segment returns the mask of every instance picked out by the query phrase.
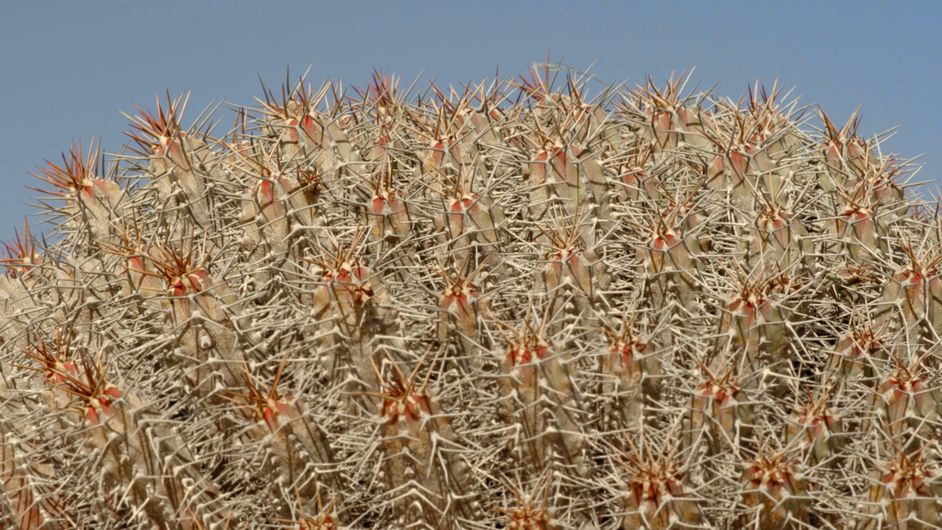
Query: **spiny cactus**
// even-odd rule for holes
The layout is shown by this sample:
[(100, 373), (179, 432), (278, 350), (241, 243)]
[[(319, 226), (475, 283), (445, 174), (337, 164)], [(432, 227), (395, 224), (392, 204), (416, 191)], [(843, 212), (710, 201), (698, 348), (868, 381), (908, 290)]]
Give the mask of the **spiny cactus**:
[(423, 528), (436, 529), (927, 528), (941, 525), (939, 447), (942, 368), (942, 218), (907, 189), (912, 166), (885, 152), (884, 136), (863, 137), (857, 112), (842, 126), (777, 89), (752, 88), (738, 101), (686, 90), (688, 78), (594, 89), (587, 74), (545, 64), (517, 79), (496, 79), (458, 89), (400, 90), (398, 78), (377, 73), (362, 91), (328, 81), (316, 90), (302, 78), (236, 111), (233, 128), (223, 132), (209, 111), (185, 127), (187, 97), (167, 97), (129, 117), (131, 145), (115, 155), (75, 146), (37, 172), (50, 229), (40, 238), (27, 223), (6, 246), (6, 274), (0, 278), (0, 366), (3, 376), (0, 439), (1, 525), (24, 530), (67, 528)]

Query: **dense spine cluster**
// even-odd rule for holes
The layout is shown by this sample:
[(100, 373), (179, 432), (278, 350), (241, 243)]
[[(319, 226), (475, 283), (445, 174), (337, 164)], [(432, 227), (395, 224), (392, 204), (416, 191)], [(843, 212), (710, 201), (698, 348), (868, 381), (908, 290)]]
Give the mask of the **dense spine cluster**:
[(774, 89), (752, 88), (741, 101), (685, 91), (686, 77), (630, 89), (604, 86), (589, 97), (588, 76), (546, 64), (519, 78), (445, 90), (402, 91), (396, 78), (377, 74), (366, 89), (349, 91), (331, 81), (316, 90), (302, 78), (238, 111), (233, 128), (222, 132), (209, 111), (184, 128), (186, 98), (169, 98), (131, 117), (130, 146), (105, 158), (96, 146), (74, 148), (39, 171), (44, 210), (54, 226), (42, 240), (26, 225), (6, 247), (6, 274), (0, 278), (0, 514), (3, 526), (25, 530), (80, 528), (401, 528), (405, 529), (930, 528), (941, 524), (939, 456), (942, 307), (942, 221), (904, 189), (913, 169), (882, 150), (882, 136), (861, 137), (856, 114), (843, 127)]

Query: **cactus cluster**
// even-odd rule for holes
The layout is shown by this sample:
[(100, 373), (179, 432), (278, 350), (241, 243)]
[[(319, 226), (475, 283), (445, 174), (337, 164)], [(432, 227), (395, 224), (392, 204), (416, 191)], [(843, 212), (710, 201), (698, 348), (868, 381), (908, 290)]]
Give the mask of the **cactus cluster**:
[(591, 87), (589, 76), (557, 65), (540, 65), (526, 75), (456, 88), (403, 88), (396, 77), (377, 73), (364, 90), (292, 79), (236, 112), (228, 130), (208, 110), (185, 126), (187, 98), (169, 96), (129, 117), (129, 144), (117, 154), (77, 145), (38, 172), (42, 211), (52, 225), (41, 238), (26, 226), (7, 244), (0, 286), (0, 501), (0, 525), (23, 530), (81, 528), (515, 529), (820, 528), (929, 528), (942, 526), (939, 431), (942, 405), (942, 220), (908, 190), (913, 164), (884, 152), (885, 136), (863, 137), (856, 113), (842, 126), (776, 88), (750, 87), (739, 101), (687, 88), (688, 75), (657, 85)]

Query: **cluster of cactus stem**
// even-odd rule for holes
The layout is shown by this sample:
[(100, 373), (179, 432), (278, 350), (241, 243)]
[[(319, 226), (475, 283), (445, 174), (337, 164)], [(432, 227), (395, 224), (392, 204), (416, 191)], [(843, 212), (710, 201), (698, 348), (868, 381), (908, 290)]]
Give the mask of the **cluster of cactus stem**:
[(688, 87), (689, 75), (636, 86), (595, 86), (590, 75), (547, 63), (522, 76), (455, 88), (404, 88), (397, 78), (377, 73), (364, 90), (292, 80), (237, 111), (230, 129), (210, 109), (185, 126), (187, 97), (167, 97), (130, 117), (129, 144), (115, 155), (76, 145), (37, 172), (42, 211), (51, 226), (41, 238), (26, 225), (7, 244), (0, 286), (0, 490), (2, 527), (25, 530), (83, 528), (515, 529), (820, 528), (932, 528), (941, 525), (940, 410), (942, 406), (942, 223), (935, 208), (919, 202), (909, 190), (913, 164), (882, 152), (887, 135), (861, 136), (856, 113), (842, 126), (776, 88), (750, 87), (738, 102)]

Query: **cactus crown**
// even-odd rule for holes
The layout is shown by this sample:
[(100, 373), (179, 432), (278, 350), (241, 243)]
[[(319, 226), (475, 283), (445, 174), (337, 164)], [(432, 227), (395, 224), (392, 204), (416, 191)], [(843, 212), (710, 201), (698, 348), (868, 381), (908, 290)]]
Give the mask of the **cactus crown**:
[(162, 97), (129, 117), (128, 146), (112, 155), (76, 144), (37, 172), (52, 245), (26, 227), (3, 245), (6, 275), (0, 276), (0, 526), (28, 530), (63, 528), (377, 528), (432, 529), (904, 528), (942, 526), (937, 443), (942, 403), (942, 220), (908, 190), (912, 164), (885, 151), (885, 135), (865, 136), (859, 109), (843, 124), (799, 104), (776, 85), (750, 87), (738, 101), (691, 89), (687, 73), (636, 87), (594, 87), (591, 74), (545, 63), (525, 75), (456, 87), (406, 87), (397, 76), (376, 71), (364, 89), (328, 82), (315, 89), (303, 77), (263, 91), (252, 106), (236, 107), (230, 129), (221, 131), (212, 109), (191, 119), (186, 95)]

